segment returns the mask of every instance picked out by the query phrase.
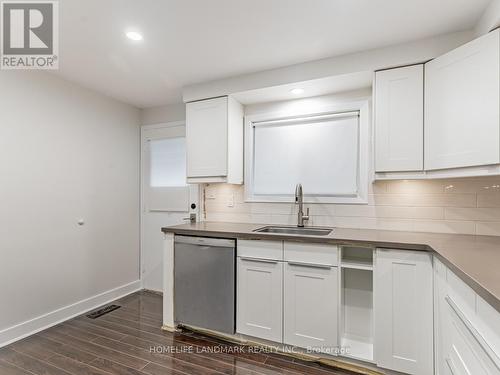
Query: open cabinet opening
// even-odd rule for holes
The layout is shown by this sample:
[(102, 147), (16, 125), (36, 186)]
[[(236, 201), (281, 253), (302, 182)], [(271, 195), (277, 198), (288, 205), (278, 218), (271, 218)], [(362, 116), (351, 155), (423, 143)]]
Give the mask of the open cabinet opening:
[(341, 340), (341, 346), (347, 351), (346, 355), (353, 358), (369, 362), (373, 362), (373, 254), (373, 249), (369, 248), (342, 248), (341, 287), (341, 322), (340, 326)]
[(342, 247), (342, 254), (341, 263), (344, 268), (354, 268), (371, 270), (373, 267), (373, 248), (355, 247)]

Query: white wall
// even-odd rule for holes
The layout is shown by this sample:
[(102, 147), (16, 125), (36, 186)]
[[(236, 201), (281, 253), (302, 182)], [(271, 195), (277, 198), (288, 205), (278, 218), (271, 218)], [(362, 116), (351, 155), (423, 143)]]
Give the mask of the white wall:
[(180, 102), (179, 104), (175, 104), (142, 109), (141, 114), (141, 125), (149, 125), (169, 122), (185, 120), (185, 104)]
[(482, 35), (500, 26), (500, 0), (491, 0), (491, 2), (481, 17), (475, 28), (475, 35), (478, 36)]
[(188, 86), (183, 88), (183, 98), (184, 102), (192, 101), (250, 90), (299, 82), (333, 76), (368, 71), (374, 71), (379, 69), (416, 63), (424, 62), (451, 50), (475, 38), (472, 30), (466, 31), (441, 35), (413, 42), (359, 52), (351, 54), (327, 58), (279, 68), (242, 75), (209, 82), (205, 82)]
[[(0, 344), (59, 320), (138, 287), (139, 271), (139, 179), (140, 111), (134, 108), (62, 80), (50, 74), (32, 71), (0, 71), (0, 302)], [(80, 227), (76, 222), (82, 217), (86, 224)]]
[(372, 97), (372, 91), (371, 87), (350, 91), (312, 97), (308, 97), (299, 99), (287, 100), (253, 104), (244, 107), (244, 112), (245, 116), (265, 114), (278, 114), (284, 116), (292, 116), (303, 115), (309, 113), (321, 112), (333, 105), (345, 102), (350, 103), (356, 101), (365, 100)]

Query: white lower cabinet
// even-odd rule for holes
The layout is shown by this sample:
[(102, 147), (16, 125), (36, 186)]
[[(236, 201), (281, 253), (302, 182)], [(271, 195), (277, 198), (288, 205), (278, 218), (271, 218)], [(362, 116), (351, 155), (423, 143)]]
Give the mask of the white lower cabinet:
[(283, 285), (283, 263), (278, 261), (262, 259), (237, 257), (237, 332), (243, 334), (278, 342), (282, 342), (282, 307)]
[[(500, 375), (500, 357), (499, 353), (500, 331), (500, 315), (467, 285), (437, 259), (434, 260), (435, 289), (435, 327), (436, 343), (435, 347), (436, 369), (436, 375)], [(488, 312), (487, 317), (483, 314), (486, 309)]]
[(237, 275), (237, 333), (329, 354), (336, 354), (339, 344), (352, 350), (345, 355), (376, 364), (378, 367), (412, 375), (500, 375), (500, 314), (457, 276), (429, 252), (391, 249), (376, 249), (373, 261), (371, 248), (342, 247), (340, 256), (337, 246), (283, 241), (238, 240)]
[(397, 250), (377, 249), (375, 261), (374, 288), (374, 340), (375, 360), (378, 366), (389, 369), (413, 375), (426, 375), (433, 374), (433, 285), (432, 256), (427, 252), (418, 252), (403, 250)]
[(294, 263), (285, 263), (284, 286), (284, 343), (334, 355), (338, 342), (338, 325), (337, 321), (338, 309), (338, 268), (329, 266)]
[(445, 370), (444, 374), (459, 375), (488, 375), (499, 374), (499, 370), (495, 366), (494, 362), (489, 358), (488, 354), (472, 334), (470, 330), (470, 326), (466, 319), (460, 316), (460, 311), (450, 303), (451, 301), (446, 299), (447, 304), (444, 310), (445, 317), (444, 322), (444, 329), (446, 333), (444, 340), (444, 358)]

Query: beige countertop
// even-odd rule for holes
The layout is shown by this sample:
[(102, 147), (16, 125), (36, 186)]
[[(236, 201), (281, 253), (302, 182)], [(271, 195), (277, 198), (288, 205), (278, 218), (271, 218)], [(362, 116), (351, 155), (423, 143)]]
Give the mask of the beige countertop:
[(433, 251), (455, 273), (484, 299), (500, 312), (500, 237), (494, 236), (488, 236), (392, 231), (360, 229), (334, 228), (331, 234), (324, 236), (310, 236), (252, 232), (256, 229), (270, 224), (259, 224), (216, 222), (202, 222), (191, 224), (186, 224), (162, 228), (162, 232), (183, 235), (230, 238), (289, 240), (337, 244), (341, 245), (352, 244), (378, 247), (425, 251)]

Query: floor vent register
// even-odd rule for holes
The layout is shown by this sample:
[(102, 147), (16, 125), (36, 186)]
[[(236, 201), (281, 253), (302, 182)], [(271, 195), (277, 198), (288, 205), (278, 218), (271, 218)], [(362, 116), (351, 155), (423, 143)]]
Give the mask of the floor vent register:
[(114, 305), (109, 305), (102, 308), (98, 310), (92, 312), (87, 315), (86, 316), (91, 319), (95, 319), (100, 317), (113, 311), (120, 308), (121, 306), (112, 304)]

